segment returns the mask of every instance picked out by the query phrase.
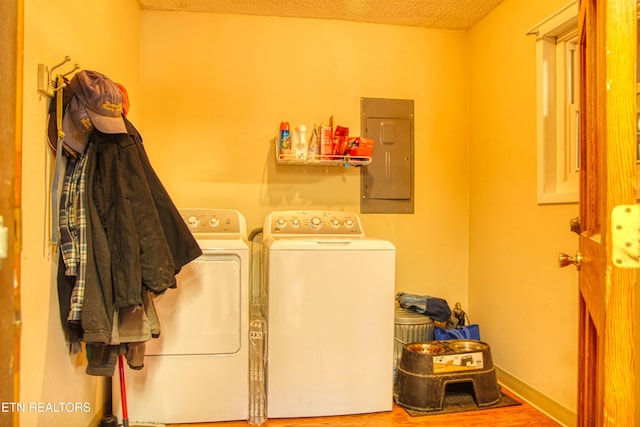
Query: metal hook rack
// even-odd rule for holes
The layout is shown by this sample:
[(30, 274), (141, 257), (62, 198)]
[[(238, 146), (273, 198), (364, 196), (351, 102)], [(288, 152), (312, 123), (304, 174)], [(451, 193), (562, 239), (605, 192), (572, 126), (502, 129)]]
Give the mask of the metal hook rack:
[[(58, 64), (54, 65), (50, 70), (45, 64), (39, 63), (38, 66), (38, 91), (42, 94), (49, 97), (54, 97), (56, 91), (61, 89), (65, 86), (57, 87), (57, 76), (52, 73), (59, 68), (71, 60), (70, 56), (65, 56), (64, 60)], [(74, 72), (80, 68), (76, 63), (73, 69), (61, 75), (64, 77)]]

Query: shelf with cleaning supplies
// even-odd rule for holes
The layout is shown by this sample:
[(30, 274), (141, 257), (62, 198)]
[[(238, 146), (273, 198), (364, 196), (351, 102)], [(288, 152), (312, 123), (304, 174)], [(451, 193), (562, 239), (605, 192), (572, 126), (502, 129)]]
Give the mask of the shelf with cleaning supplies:
[(284, 165), (322, 166), (343, 166), (348, 169), (350, 166), (354, 166), (358, 167), (370, 164), (372, 160), (372, 156), (340, 155), (333, 154), (329, 155), (307, 155), (307, 157), (303, 159), (298, 159), (294, 153), (281, 153), (280, 148), (279, 137), (274, 138), (276, 163)]
[(70, 56), (66, 56), (62, 62), (54, 66), (49, 69), (46, 64), (40, 63), (38, 65), (38, 92), (51, 98), (55, 96), (55, 93), (58, 89), (57, 77), (62, 76), (63, 78), (79, 69), (80, 68), (79, 64), (75, 64), (73, 69), (63, 74), (54, 75), (54, 70), (59, 68), (71, 60)]

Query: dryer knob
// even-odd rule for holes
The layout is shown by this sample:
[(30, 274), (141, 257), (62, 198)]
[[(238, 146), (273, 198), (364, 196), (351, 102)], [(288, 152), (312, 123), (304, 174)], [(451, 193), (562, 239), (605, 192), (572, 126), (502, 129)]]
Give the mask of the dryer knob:
[(214, 228), (218, 226), (220, 222), (218, 218), (214, 216), (209, 219), (209, 225)]
[(318, 217), (312, 217), (309, 223), (311, 228), (315, 229), (319, 229), (321, 227), (322, 223), (320, 218)]
[(192, 216), (194, 215), (187, 217), (187, 222), (189, 226), (192, 230), (194, 230), (198, 228), (200, 224), (200, 219), (196, 216)]

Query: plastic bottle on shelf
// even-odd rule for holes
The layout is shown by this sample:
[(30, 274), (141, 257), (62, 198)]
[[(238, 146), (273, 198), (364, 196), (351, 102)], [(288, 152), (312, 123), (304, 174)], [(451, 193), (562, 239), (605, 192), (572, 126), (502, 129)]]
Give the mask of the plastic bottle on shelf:
[(323, 160), (328, 160), (333, 158), (333, 130), (332, 126), (320, 125), (320, 155)]
[(290, 128), (288, 122), (281, 122), (280, 126), (279, 137), (279, 159), (285, 159), (290, 158), (291, 152), (291, 147)]
[(305, 125), (300, 125), (298, 129), (298, 137), (295, 146), (293, 147), (296, 160), (302, 161), (306, 161), (307, 159), (308, 145), (306, 132), (307, 130)]
[(310, 139), (309, 144), (307, 159), (310, 161), (317, 161), (319, 154), (319, 147), (318, 128), (314, 125), (313, 131), (312, 131)]

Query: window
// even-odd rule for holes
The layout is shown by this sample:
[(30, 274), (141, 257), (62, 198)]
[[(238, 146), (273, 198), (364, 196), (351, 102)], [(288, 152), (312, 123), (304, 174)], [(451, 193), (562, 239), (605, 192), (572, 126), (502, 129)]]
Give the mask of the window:
[[(575, 203), (579, 201), (579, 86), (579, 51), (577, 47), (577, 21), (578, 3), (574, 1), (530, 30), (527, 34), (536, 36), (537, 96), (537, 154), (538, 160), (537, 181), (537, 200), (539, 204), (562, 203)], [(640, 160), (640, 114), (638, 114), (637, 132), (638, 158)], [(640, 112), (640, 78), (637, 78), (637, 107)], [(640, 32), (638, 38), (637, 70), (640, 74)], [(637, 177), (638, 192), (640, 195), (640, 168)]]
[(537, 95), (537, 145), (538, 167), (537, 200), (539, 204), (552, 203), (569, 203), (578, 202), (579, 177), (578, 172), (579, 160), (578, 156), (579, 80), (579, 51), (577, 47), (577, 17), (578, 9), (577, 2), (573, 2), (531, 29), (528, 34), (536, 35)]

